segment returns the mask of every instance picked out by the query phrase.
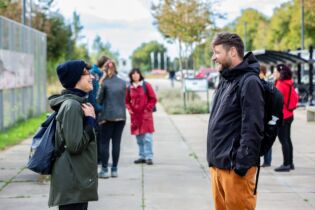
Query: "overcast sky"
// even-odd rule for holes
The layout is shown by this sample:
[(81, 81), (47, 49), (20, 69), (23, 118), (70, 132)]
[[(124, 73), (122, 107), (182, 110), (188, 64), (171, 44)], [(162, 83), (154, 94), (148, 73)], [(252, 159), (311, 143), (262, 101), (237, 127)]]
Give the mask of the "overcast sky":
[[(167, 44), (162, 37), (153, 24), (153, 19), (150, 10), (151, 0), (55, 0), (55, 5), (66, 18), (70, 20), (75, 9), (78, 12), (81, 18), (81, 22), (84, 27), (82, 35), (86, 37), (84, 41), (91, 45), (96, 35), (100, 35), (103, 41), (111, 43), (113, 49), (119, 51), (121, 58), (127, 59), (132, 53), (134, 49), (138, 47), (141, 43), (156, 40), (165, 45), (168, 49), (168, 53), (171, 57), (175, 57), (177, 54), (177, 48), (175, 45)], [(241, 10), (251, 7), (257, 9), (267, 16), (271, 16), (274, 8), (280, 6), (282, 2), (286, 2), (289, 0), (220, 0), (218, 4), (214, 6), (214, 9), (227, 15), (227, 19), (219, 21), (217, 25), (222, 26), (235, 19), (241, 14)]]

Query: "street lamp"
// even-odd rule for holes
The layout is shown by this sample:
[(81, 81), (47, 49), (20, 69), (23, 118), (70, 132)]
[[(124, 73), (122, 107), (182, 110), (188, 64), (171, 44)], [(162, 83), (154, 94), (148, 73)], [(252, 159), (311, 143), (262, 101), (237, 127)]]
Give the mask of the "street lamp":
[(21, 13), (22, 18), (21, 16), (22, 21), (21, 21), (24, 26), (26, 23), (26, 0), (22, 0), (22, 15)]
[(247, 23), (245, 20), (244, 25), (244, 50), (246, 53), (247, 49)]
[(304, 48), (304, 0), (301, 0), (301, 49), (303, 52)]

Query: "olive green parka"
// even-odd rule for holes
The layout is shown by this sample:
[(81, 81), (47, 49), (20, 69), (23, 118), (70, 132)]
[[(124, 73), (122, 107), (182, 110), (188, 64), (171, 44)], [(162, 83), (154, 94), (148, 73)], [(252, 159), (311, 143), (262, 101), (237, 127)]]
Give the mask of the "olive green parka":
[(68, 91), (64, 91), (61, 95), (54, 95), (49, 98), (49, 103), (52, 109), (59, 110), (56, 119), (55, 148), (61, 148), (64, 142), (65, 151), (61, 155), (54, 163), (52, 170), (49, 199), (48, 206), (55, 206), (93, 201), (98, 200), (97, 188), (98, 184), (97, 169), (97, 152), (94, 129), (90, 126), (85, 124), (84, 119), (84, 115), (81, 104), (86, 102), (86, 97), (80, 97)]

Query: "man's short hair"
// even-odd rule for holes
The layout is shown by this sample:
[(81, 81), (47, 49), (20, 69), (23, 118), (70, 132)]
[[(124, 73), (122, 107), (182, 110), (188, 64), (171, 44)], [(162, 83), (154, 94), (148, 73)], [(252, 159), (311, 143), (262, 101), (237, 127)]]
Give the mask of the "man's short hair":
[(219, 34), (218, 32), (212, 42), (212, 46), (222, 45), (224, 49), (228, 50), (232, 47), (235, 47), (237, 51), (240, 58), (243, 58), (244, 54), (244, 44), (240, 36), (234, 33), (224, 32), (220, 32)]

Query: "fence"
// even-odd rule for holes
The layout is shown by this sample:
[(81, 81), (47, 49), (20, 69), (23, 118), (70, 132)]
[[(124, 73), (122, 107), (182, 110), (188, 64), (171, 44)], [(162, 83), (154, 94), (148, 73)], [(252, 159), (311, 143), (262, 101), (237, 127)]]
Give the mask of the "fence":
[(46, 111), (46, 106), (47, 102), (46, 97), (46, 34), (6, 18), (0, 16), (0, 131), (13, 125), (20, 120), (29, 118), (29, 117), (38, 115)]

